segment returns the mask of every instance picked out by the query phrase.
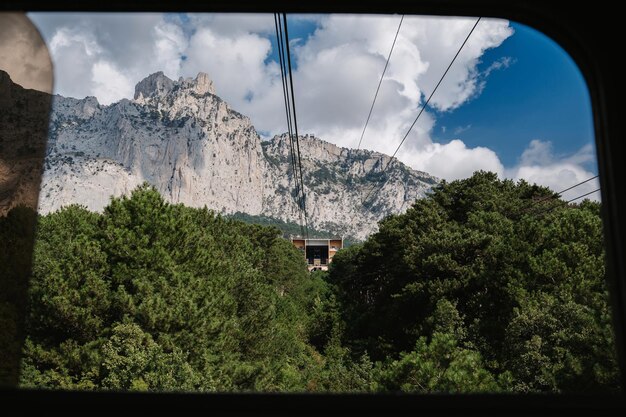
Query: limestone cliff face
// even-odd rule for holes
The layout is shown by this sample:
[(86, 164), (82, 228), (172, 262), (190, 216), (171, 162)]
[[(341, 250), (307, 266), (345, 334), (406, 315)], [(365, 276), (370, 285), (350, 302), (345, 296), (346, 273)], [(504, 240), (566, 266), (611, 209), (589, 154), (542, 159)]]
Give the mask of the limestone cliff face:
[(137, 84), (135, 101), (123, 100), (110, 106), (100, 106), (94, 98), (78, 100), (55, 96), (50, 142), (40, 208), (45, 213), (72, 202), (83, 204), (94, 210), (99, 210), (107, 204), (110, 196), (127, 193), (143, 181), (153, 184), (168, 200), (192, 206), (206, 206), (225, 212), (241, 211), (260, 214), (265, 183), (264, 175), (266, 164), (258, 136), (248, 118), (230, 109), (228, 105), (216, 95), (207, 77), (203, 75), (194, 80), (171, 81), (162, 74), (154, 74)]
[[(376, 230), (378, 221), (390, 214), (404, 212), (417, 198), (423, 198), (437, 182), (436, 178), (422, 172), (415, 171), (395, 159), (385, 174), (381, 176), (381, 171), (390, 162), (390, 157), (376, 152), (343, 148), (314, 137), (307, 135), (300, 138), (304, 187), (307, 196), (306, 207), (311, 224), (317, 229), (333, 231), (338, 234), (350, 235), (361, 239)], [(285, 213), (285, 207), (293, 206), (291, 192), (295, 186), (291, 173), (288, 135), (282, 135), (262, 144), (268, 164), (270, 176), (277, 179), (276, 185), (265, 194), (264, 212), (284, 220), (293, 219), (298, 214), (296, 205), (291, 213)]]
[[(137, 84), (133, 100), (123, 100), (109, 106), (100, 105), (93, 96), (81, 100), (54, 96), (47, 156), (39, 206), (41, 213), (49, 212), (71, 203), (82, 204), (93, 210), (101, 210), (113, 195), (126, 194), (145, 180), (153, 185), (170, 201), (198, 207), (206, 206), (222, 213), (242, 212), (279, 218), (286, 221), (299, 222), (299, 212), (294, 193), (294, 177), (290, 167), (290, 148), (287, 135), (278, 136), (268, 141), (262, 141), (249, 119), (232, 109), (216, 95), (213, 84), (207, 75), (201, 73), (194, 79), (170, 80), (160, 72), (151, 75)], [(386, 183), (378, 173), (389, 160), (388, 156), (369, 151), (341, 148), (308, 135), (299, 138), (310, 227), (361, 238), (376, 230), (376, 222), (386, 215), (403, 211), (417, 198), (423, 197), (438, 180), (428, 174), (410, 169), (398, 161), (394, 161), (387, 173), (389, 177)], [(360, 201), (374, 186), (384, 184), (364, 208)]]

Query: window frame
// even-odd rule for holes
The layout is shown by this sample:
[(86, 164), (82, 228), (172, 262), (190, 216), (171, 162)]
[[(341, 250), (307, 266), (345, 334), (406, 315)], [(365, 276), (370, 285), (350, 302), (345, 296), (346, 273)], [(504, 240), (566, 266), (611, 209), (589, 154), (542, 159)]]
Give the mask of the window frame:
[[(626, 381), (624, 331), (626, 324), (626, 243), (626, 163), (626, 155), (620, 118), (619, 101), (625, 90), (619, 78), (619, 67), (612, 62), (611, 52), (606, 50), (609, 40), (620, 38), (617, 9), (607, 1), (600, 0), (574, 7), (559, 3), (534, 0), (511, 0), (504, 2), (496, 0), (390, 0), (371, 2), (358, 2), (323, 0), (300, 1), (288, 0), (216, 0), (209, 1), (179, 0), (175, 1), (109, 0), (105, 2), (90, 0), (77, 1), (5, 0), (0, 5), (0, 11), (26, 11), (211, 12), (364, 13), (395, 13), (433, 15), (497, 17), (516, 21), (540, 31), (554, 40), (570, 55), (579, 68), (588, 86), (592, 108), (600, 184), (603, 198), (602, 213), (605, 240), (607, 277), (611, 299), (622, 387)], [(164, 410), (177, 411), (202, 409), (220, 414), (255, 415), (269, 413), (273, 415), (314, 414), (402, 414), (406, 413), (466, 415), (470, 414), (553, 415), (582, 410), (596, 414), (617, 414), (626, 410), (624, 395), (431, 395), (408, 395), (380, 394), (374, 395), (272, 394), (153, 394), (72, 392), (4, 389), (0, 393), (5, 402), (36, 410), (44, 404), (49, 407), (64, 408), (71, 403), (74, 410), (85, 412), (84, 406), (111, 411), (124, 407), (158, 411)], [(592, 22), (602, 22), (601, 26), (594, 28)]]

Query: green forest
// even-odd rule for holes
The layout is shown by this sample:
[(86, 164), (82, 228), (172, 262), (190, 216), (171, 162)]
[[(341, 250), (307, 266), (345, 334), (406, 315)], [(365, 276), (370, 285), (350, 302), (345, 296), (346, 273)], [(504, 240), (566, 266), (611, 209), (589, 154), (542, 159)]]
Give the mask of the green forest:
[[(277, 218), (261, 215), (252, 215), (240, 212), (237, 212), (231, 215), (227, 215), (224, 217), (235, 219), (243, 222), (265, 226), (272, 226), (277, 228), (281, 231), (284, 238), (289, 238), (292, 236), (303, 236), (303, 230), (297, 223), (287, 222)], [(307, 228), (309, 236), (320, 238), (336, 238), (338, 235), (332, 233), (324, 230), (318, 230), (310, 226)], [(350, 246), (357, 241), (354, 237), (348, 235), (343, 235), (343, 241), (344, 247)]]
[[(548, 189), (524, 182), (500, 181), (495, 174), (480, 172), (468, 179), (439, 184), (427, 198), (420, 199), (404, 214), (390, 216), (380, 223), (378, 233), (337, 253), (329, 272), (308, 273), (301, 253), (274, 227), (251, 224), (218, 215), (209, 210), (168, 203), (149, 185), (140, 186), (127, 197), (114, 198), (101, 214), (75, 205), (38, 218), (32, 273), (27, 289), (28, 307), (15, 304), (15, 295), (27, 290), (18, 273), (3, 275), (0, 306), (3, 346), (16, 347), (8, 338), (23, 335), (19, 373), (20, 387), (53, 389), (232, 392), (409, 392), (413, 393), (542, 392), (609, 392), (619, 390), (619, 377), (605, 277), (603, 238), (599, 203), (566, 204)], [(0, 220), (0, 263), (19, 262), (9, 258), (28, 245), (20, 242), (20, 230), (28, 216), (19, 207)]]

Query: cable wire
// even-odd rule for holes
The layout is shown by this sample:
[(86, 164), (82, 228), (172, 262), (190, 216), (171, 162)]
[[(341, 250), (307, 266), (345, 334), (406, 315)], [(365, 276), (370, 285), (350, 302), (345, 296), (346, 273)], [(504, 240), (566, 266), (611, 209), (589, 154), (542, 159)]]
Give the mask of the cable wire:
[[(573, 185), (567, 188), (556, 193), (556, 196), (560, 196), (565, 192), (577, 187), (590, 181), (599, 177), (600, 176), (596, 175), (594, 176), (589, 178), (583, 181)], [(535, 201), (535, 204), (538, 203), (551, 199), (556, 197), (553, 195), (549, 196), (546, 196), (540, 199)]]
[[(278, 45), (279, 59), (281, 71), (281, 78), (283, 90), (283, 94), (285, 101), (285, 107), (288, 131), (292, 160), (292, 167), (295, 173), (294, 150), (292, 140), (292, 132), (291, 109), (288, 104), (290, 101), (288, 89), (286, 83), (284, 57), (282, 33), (282, 25), (279, 30), (280, 20), (276, 12), (274, 15), (277, 41)], [(296, 183), (297, 187), (300, 184)]]
[(566, 203), (570, 203), (574, 201), (592, 194), (596, 192), (600, 191), (600, 188), (599, 188), (595, 190), (584, 194), (575, 198), (571, 199), (567, 201), (566, 202)]
[(300, 189), (300, 184), (298, 176), (298, 172), (295, 155), (295, 150), (293, 140), (293, 132), (291, 111), (289, 90), (286, 79), (285, 56), (284, 46), (282, 32), (282, 26), (279, 14), (275, 13), (274, 18), (276, 32), (276, 36), (278, 48), (279, 60), (281, 71), (281, 79), (282, 83), (285, 109), (287, 122), (289, 146), (290, 146), (291, 166), (293, 175), (295, 182), (296, 198), (298, 206), (299, 216), (299, 224), (302, 237), (305, 235), (303, 224), (302, 195)]
[[(420, 110), (418, 114), (409, 128), (398, 146), (394, 152), (386, 166), (382, 169), (381, 174), (384, 174), (388, 168), (395, 160), (395, 156), (405, 141), (425, 109), (428, 105), (437, 90), (469, 39), (476, 28), (482, 17), (478, 17), (478, 18), (469, 32), (446, 69), (428, 98)], [(374, 187), (366, 196), (361, 203), (363, 207), (376, 187)], [(382, 183), (381, 189), (385, 185), (388, 179), (387, 179)]]
[(295, 139), (298, 161), (302, 199), (302, 208), (304, 213), (306, 238), (308, 239), (308, 216), (306, 206), (306, 193), (304, 189), (304, 185), (302, 171), (301, 153), (299, 143), (299, 137), (297, 123), (297, 116), (295, 102), (295, 98), (293, 82), (291, 58), (289, 40), (287, 18), (285, 13), (283, 13), (284, 32), (285, 42), (285, 48), (287, 53), (287, 57), (289, 80), (291, 91), (291, 95), (293, 122), (295, 133)]
[[(560, 205), (556, 205), (546, 209), (533, 214), (537, 216), (541, 215), (546, 214), (558, 208), (562, 208), (564, 206)], [(592, 191), (584, 194), (572, 199), (565, 201), (566, 205), (574, 201), (582, 198), (592, 194), (601, 190), (600, 188), (597, 189)]]
[[(599, 177), (600, 176), (596, 175), (589, 178), (571, 186), (564, 189), (552, 195), (545, 196), (537, 200), (531, 202), (531, 205), (521, 212), (522, 215), (527, 214), (533, 211), (537, 204), (542, 203), (546, 201), (562, 197), (562, 194), (575, 188), (590, 181)], [(535, 214), (540, 214), (544, 213), (544, 211), (540, 211)], [(547, 210), (549, 211), (555, 208), (553, 207)], [(583, 196), (582, 197), (586, 196), (587, 194)]]
[(389, 53), (382, 73), (375, 93), (374, 98), (367, 117), (366, 121), (357, 146), (357, 151), (360, 149), (363, 138), (371, 117), (379, 92), (385, 74), (398, 37), (399, 32), (403, 22), (404, 15), (402, 15)]
[(430, 102), (435, 93), (457, 58), (467, 42), (477, 26), (481, 19), (479, 16), (472, 28), (461, 45), (440, 79), (434, 89), (431, 93), (424, 105), (422, 106), (420, 111), (393, 154), (391, 158), (394, 158), (418, 120), (423, 112)]

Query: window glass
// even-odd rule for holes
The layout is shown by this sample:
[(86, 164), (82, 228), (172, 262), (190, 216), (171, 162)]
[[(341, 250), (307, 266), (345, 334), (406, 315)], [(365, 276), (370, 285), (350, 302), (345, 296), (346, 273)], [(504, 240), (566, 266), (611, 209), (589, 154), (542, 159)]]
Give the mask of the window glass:
[[(38, 223), (29, 288), (22, 284), (22, 303), (15, 296), (3, 298), (3, 334), (14, 335), (13, 379), (22, 387), (51, 389), (234, 392), (578, 393), (619, 391), (619, 376), (605, 276), (600, 193), (589, 95), (584, 80), (571, 58), (549, 38), (526, 26), (501, 19), (387, 15), (29, 13), (43, 39), (22, 60), (54, 62), (54, 89), (26, 64), (3, 67), (1, 88), (47, 104), (32, 114), (46, 115), (52, 98), (46, 149), (39, 145), (32, 174), (30, 209)], [(2, 234), (14, 234), (25, 220), (17, 202), (2, 206)], [(7, 30), (0, 32), (0, 57), (16, 55), (18, 43)], [(2, 142), (2, 157), (10, 160), (23, 143)], [(3, 161), (2, 184), (13, 184), (10, 167)], [(25, 118), (10, 119), (24, 141)], [(4, 245), (30, 254), (13, 236)], [(15, 110), (31, 115), (31, 105)]]

